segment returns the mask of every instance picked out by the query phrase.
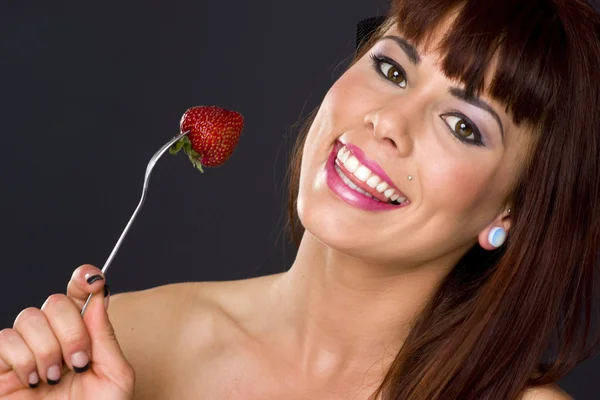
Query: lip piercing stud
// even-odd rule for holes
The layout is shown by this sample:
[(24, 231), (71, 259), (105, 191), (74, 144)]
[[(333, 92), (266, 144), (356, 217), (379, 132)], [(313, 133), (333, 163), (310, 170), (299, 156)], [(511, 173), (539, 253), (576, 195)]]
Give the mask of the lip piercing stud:
[(408, 176), (408, 180), (412, 180), (414, 178), (412, 176)]

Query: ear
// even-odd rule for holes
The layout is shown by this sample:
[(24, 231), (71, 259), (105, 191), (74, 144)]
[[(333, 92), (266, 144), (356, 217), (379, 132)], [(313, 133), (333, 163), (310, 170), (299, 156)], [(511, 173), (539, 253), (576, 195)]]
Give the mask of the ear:
[(508, 237), (511, 225), (512, 218), (509, 211), (511, 207), (504, 207), (503, 211), (485, 228), (479, 233), (478, 238), (479, 245), (484, 249), (489, 250), (496, 250), (497, 248), (491, 245), (489, 241), (489, 236), (490, 232), (493, 228), (500, 227), (504, 229)]

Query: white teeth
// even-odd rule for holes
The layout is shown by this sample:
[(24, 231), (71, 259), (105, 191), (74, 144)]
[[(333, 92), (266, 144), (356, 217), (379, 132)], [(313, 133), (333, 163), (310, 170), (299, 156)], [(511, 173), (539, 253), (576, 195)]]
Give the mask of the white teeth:
[(376, 190), (380, 193), (384, 192), (387, 188), (388, 190), (388, 184), (384, 182), (381, 182), (381, 183), (377, 185)]
[(393, 193), (394, 195), (395, 190), (390, 188), (391, 189), (387, 189), (384, 193), (384, 195), (388, 198), (390, 198)]
[(337, 157), (340, 161), (344, 162), (348, 159), (349, 155), (349, 152), (346, 147), (342, 147), (338, 152)]
[[(369, 168), (361, 164), (357, 158), (351, 154), (347, 147), (342, 147), (337, 154), (337, 158), (342, 162), (346, 169), (356, 177), (359, 181), (364, 182), (371, 188), (375, 188), (377, 192), (382, 193), (385, 197), (391, 201), (397, 201), (398, 203), (402, 203), (406, 201), (406, 197), (402, 197), (394, 191), (396, 189), (390, 188), (387, 183), (382, 181), (381, 178), (371, 172)], [(383, 202), (359, 187), (344, 174), (338, 165), (334, 165), (337, 173), (347, 186), (356, 191), (378, 202)]]
[(360, 188), (355, 184), (347, 177), (344, 175), (340, 168), (336, 165), (335, 164), (335, 168), (338, 174), (342, 179), (346, 185), (347, 185), (354, 190), (358, 192), (363, 194), (367, 194), (367, 192), (366, 192)]
[(370, 177), (371, 173), (371, 172), (368, 168), (363, 165), (360, 165), (354, 174), (357, 178), (359, 180), (363, 182), (364, 182)]
[(350, 156), (344, 163), (345, 167), (347, 168), (349, 172), (354, 173), (358, 168), (360, 164), (357, 158), (353, 156)]
[(368, 185), (373, 188), (374, 188), (380, 183), (380, 179), (378, 176), (374, 175), (373, 175), (366, 181), (367, 185)]
[(364, 195), (365, 195), (368, 193), (358, 187), (357, 186), (353, 189), (360, 193)]

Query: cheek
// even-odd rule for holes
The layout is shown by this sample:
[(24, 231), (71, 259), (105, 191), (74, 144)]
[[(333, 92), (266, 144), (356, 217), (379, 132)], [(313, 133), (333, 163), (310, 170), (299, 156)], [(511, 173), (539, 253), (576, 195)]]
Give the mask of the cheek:
[(365, 78), (356, 67), (347, 71), (330, 87), (323, 100), (321, 106), (326, 121), (332, 123), (338, 130), (342, 130), (352, 127), (360, 127), (361, 117), (364, 113), (368, 103), (368, 91), (365, 85)]
[(436, 210), (443, 210), (454, 215), (453, 219), (461, 220), (476, 213), (484, 206), (495, 200), (494, 194), (496, 190), (492, 185), (495, 180), (494, 176), (496, 171), (494, 167), (490, 164), (489, 160), (476, 162), (466, 158), (460, 158), (443, 154), (433, 155), (429, 153), (427, 159), (432, 161), (423, 164), (419, 171), (422, 183), (424, 201), (433, 205)]
[(336, 81), (328, 91), (323, 100), (308, 132), (304, 147), (301, 167), (300, 184), (301, 194), (308, 190), (312, 190), (320, 183), (315, 181), (318, 177), (319, 172), (329, 156), (329, 151), (335, 139), (357, 126), (360, 110), (360, 101), (356, 101), (351, 88), (355, 79), (350, 72), (346, 73)]

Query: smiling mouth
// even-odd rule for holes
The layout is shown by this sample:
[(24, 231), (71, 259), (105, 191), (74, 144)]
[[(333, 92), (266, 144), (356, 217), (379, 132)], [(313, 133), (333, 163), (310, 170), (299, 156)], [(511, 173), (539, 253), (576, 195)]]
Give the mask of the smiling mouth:
[(334, 163), (335, 170), (346, 185), (353, 190), (366, 196), (375, 201), (399, 206), (406, 205), (410, 203), (406, 196), (393, 187), (386, 181), (360, 162), (352, 153), (350, 149), (342, 143), (338, 142), (335, 149), (337, 154)]

